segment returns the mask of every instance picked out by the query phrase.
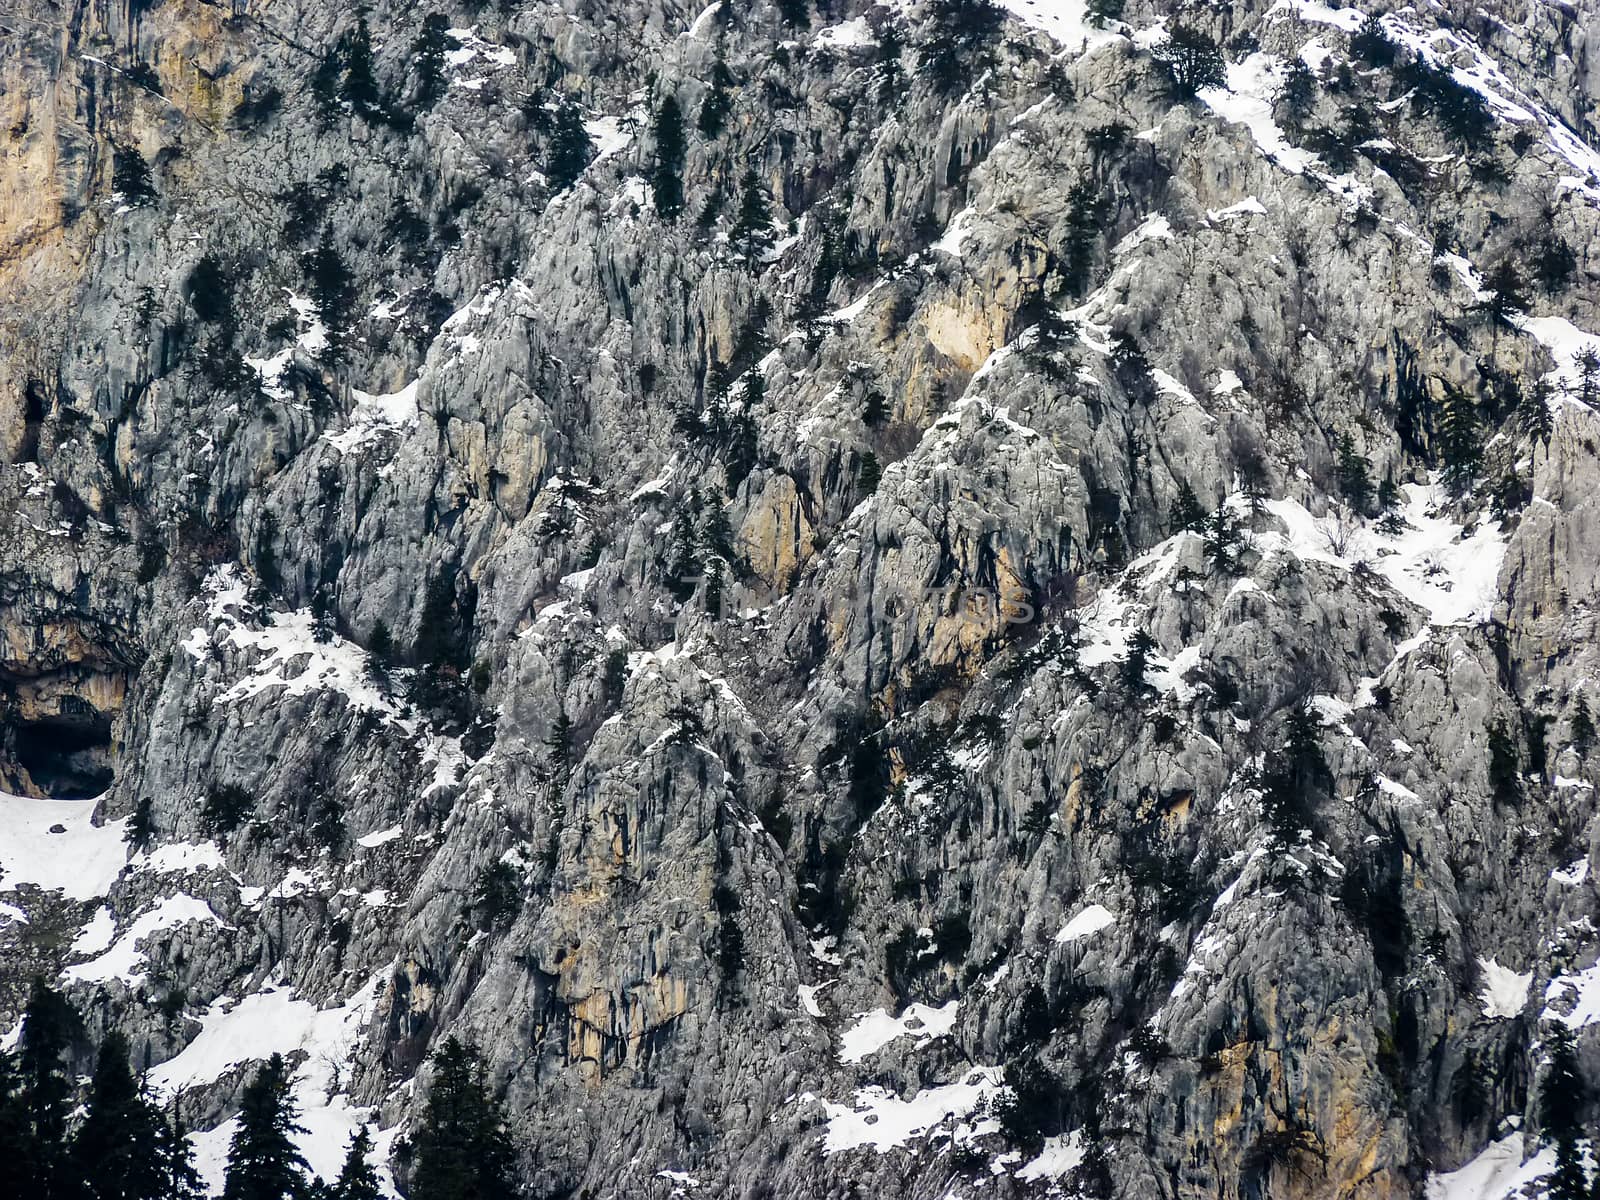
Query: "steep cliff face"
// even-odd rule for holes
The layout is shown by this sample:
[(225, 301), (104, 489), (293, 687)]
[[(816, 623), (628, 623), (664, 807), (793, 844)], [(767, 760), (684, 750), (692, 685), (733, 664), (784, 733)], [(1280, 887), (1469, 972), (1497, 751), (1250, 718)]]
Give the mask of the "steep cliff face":
[(481, 1046), (507, 1102), (528, 1195), (1409, 1197), (1485, 1179), (1489, 1196), (1550, 1174), (1536, 1099), (1548, 1031), (1564, 1022), (1600, 1070), (1594, 750), (1600, 557), (1600, 190), (1592, 4), (1350, 10), (1297, 1), (1090, 16), (1076, 4), (906, 5), (379, 4), (23, 1), (0, 21), (0, 938), (8, 1026), (30, 975), (58, 978), (97, 1029), (125, 1029), (163, 1091), (184, 1095), (212, 1183), (250, 1064), (291, 1053), (313, 1168), (331, 1174), (346, 1131), (371, 1119), (400, 1188), (431, 1051), (448, 1032)]

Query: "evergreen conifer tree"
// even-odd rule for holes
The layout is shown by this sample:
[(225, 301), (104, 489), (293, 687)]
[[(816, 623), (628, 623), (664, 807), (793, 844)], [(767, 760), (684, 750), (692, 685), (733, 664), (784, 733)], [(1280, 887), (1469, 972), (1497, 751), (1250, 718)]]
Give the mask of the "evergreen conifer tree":
[(308, 1194), (306, 1163), (293, 1142), (293, 1134), (305, 1131), (296, 1122), (296, 1105), (290, 1094), (290, 1070), (280, 1054), (274, 1054), (259, 1070), (243, 1092), (237, 1125), (228, 1154), (223, 1200), (305, 1200)]
[(1439, 420), (1440, 451), (1444, 466), (1443, 477), (1446, 486), (1453, 495), (1462, 496), (1469, 490), (1481, 460), (1481, 449), (1478, 430), (1478, 417), (1475, 405), (1467, 393), (1446, 383), (1446, 397)]
[[(731, 100), (727, 91), (736, 83), (726, 63), (720, 44), (710, 74), (710, 86), (702, 101), (697, 124), (700, 133), (708, 139), (716, 138), (725, 126), (727, 117), (731, 111)], [(729, 6), (725, 3), (724, 10)]]
[(434, 1056), (432, 1076), (421, 1127), (414, 1138), (416, 1165), (410, 1181), (409, 1200), (513, 1200), (516, 1194), (512, 1179), (514, 1156), (501, 1105), (490, 1094), (484, 1064), (475, 1049), (451, 1035)]
[(1596, 731), (1589, 705), (1581, 688), (1575, 698), (1569, 727), (1572, 744), (1581, 756), (1587, 756), (1594, 743)]
[(771, 214), (767, 198), (755, 168), (751, 167), (746, 169), (741, 181), (741, 191), (739, 209), (729, 236), (730, 244), (748, 265), (761, 260), (774, 242)]
[(140, 1091), (128, 1064), (129, 1046), (125, 1035), (112, 1030), (101, 1045), (89, 1093), (86, 1113), (71, 1142), (73, 1173), (80, 1184), (84, 1200), (168, 1200), (168, 1176), (157, 1131), (163, 1120), (158, 1108)]
[(573, 100), (563, 98), (558, 105), (551, 134), (545, 173), (553, 189), (559, 191), (566, 189), (578, 180), (594, 157), (594, 146), (584, 125), (580, 108)]
[(416, 89), (416, 102), (425, 109), (430, 108), (444, 95), (446, 89), (445, 66), (447, 52), (457, 44), (448, 32), (448, 19), (440, 12), (431, 12), (425, 17), (411, 48), (415, 58), (414, 67), (417, 80)]
[(858, 468), (857, 487), (859, 495), (865, 497), (874, 495), (881, 481), (882, 471), (878, 458), (873, 451), (869, 450), (863, 454)]
[(1178, 495), (1172, 505), (1169, 521), (1171, 531), (1203, 529), (1206, 521), (1206, 514), (1195, 492), (1187, 480), (1180, 480)]
[(329, 1190), (331, 1200), (381, 1200), (383, 1193), (376, 1170), (370, 1161), (373, 1145), (370, 1133), (365, 1125), (353, 1134), (339, 1175)]
[(369, 115), (381, 110), (381, 100), (377, 84), (373, 74), (373, 55), (371, 33), (367, 18), (367, 8), (363, 5), (357, 9), (357, 22), (355, 28), (347, 35), (343, 57), (344, 71), (341, 91), (343, 96), (358, 114)]
[(652, 188), (655, 208), (662, 216), (670, 218), (679, 214), (683, 206), (683, 172), (686, 147), (684, 125), (681, 109), (676, 96), (668, 95), (657, 112), (653, 130), (655, 146), (655, 163), (652, 173)]
[(1593, 406), (1600, 395), (1600, 353), (1590, 346), (1586, 346), (1576, 357), (1575, 361), (1578, 377), (1577, 397), (1582, 403)]
[(879, 75), (877, 89), (880, 102), (888, 104), (898, 100), (904, 85), (904, 74), (901, 62), (904, 47), (896, 23), (891, 21), (884, 24), (879, 37), (878, 52)]
[(552, 771), (558, 780), (564, 783), (570, 773), (574, 723), (563, 708), (560, 708), (545, 741), (549, 763)]
[(157, 1146), (166, 1182), (165, 1200), (204, 1200), (206, 1193), (193, 1162), (193, 1149), (188, 1139), (188, 1129), (183, 1121), (176, 1100), (167, 1118), (159, 1123), (156, 1130)]
[(21, 1075), (14, 1054), (0, 1051), (0, 1195), (21, 1197), (28, 1194), (27, 1190), (36, 1181), (30, 1168), (33, 1157), (31, 1124), (22, 1087)]
[(947, 94), (969, 85), (985, 72), (993, 57), (993, 47), (1003, 23), (1004, 11), (988, 0), (932, 0), (924, 15), (925, 34), (920, 54), (919, 69), (929, 78), (936, 90)]
[(1536, 450), (1539, 443), (1544, 443), (1547, 453), (1553, 432), (1553, 422), (1549, 407), (1550, 387), (1542, 378), (1522, 390), (1517, 412), (1519, 425)]
[(1579, 1142), (1584, 1132), (1581, 1116), (1585, 1105), (1587, 1089), (1580, 1071), (1573, 1032), (1564, 1022), (1557, 1020), (1545, 1042), (1549, 1065), (1539, 1089), (1539, 1105), (1543, 1139), (1556, 1147), (1556, 1168), (1549, 1180), (1549, 1200), (1587, 1200), (1589, 1192)]
[(67, 1124), (71, 1109), (72, 1086), (67, 1071), (66, 1056), (82, 1035), (81, 1019), (69, 1003), (41, 979), (35, 978), (25, 1007), (17, 1060), (27, 1132), (23, 1150), (33, 1194), (43, 1200), (65, 1200), (73, 1190), (73, 1173), (68, 1154)]
[(1368, 461), (1357, 450), (1351, 435), (1347, 432), (1341, 435), (1338, 451), (1338, 481), (1341, 492), (1357, 512), (1366, 513), (1372, 501), (1373, 491)]
[(1204, 31), (1178, 22), (1172, 28), (1167, 41), (1155, 48), (1153, 55), (1166, 71), (1173, 96), (1180, 101), (1192, 100), (1199, 91), (1208, 87), (1226, 87), (1226, 62), (1214, 39)]
[(156, 833), (153, 816), (153, 802), (149, 796), (143, 796), (139, 800), (124, 832), (124, 840), (132, 851), (138, 852), (148, 848)]

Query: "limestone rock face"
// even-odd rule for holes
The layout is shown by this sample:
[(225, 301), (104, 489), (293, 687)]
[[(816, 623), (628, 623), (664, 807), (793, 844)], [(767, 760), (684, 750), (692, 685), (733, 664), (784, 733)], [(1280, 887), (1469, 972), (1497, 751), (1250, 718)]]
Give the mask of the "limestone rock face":
[[(1595, 713), (1600, 693), (1600, 181), (1594, 5), (1468, 4), (1355, 11), (1290, 0), (1090, 16), (1076, 5), (810, 4), (507, 3), (422, 5), (21, 2), (0, 19), (0, 1024), (10, 1027), (34, 973), (65, 987), (95, 1033), (124, 1028), (163, 1093), (180, 1093), (212, 1166), (255, 1059), (288, 1053), (312, 1159), (368, 1119), (401, 1195), (434, 1049), (452, 1033), (478, 1045), (505, 1100), (527, 1196), (1409, 1198), (1486, 1152), (1544, 1178), (1538, 1094), (1550, 1030), (1572, 1025), (1587, 1069), (1600, 1069)], [(1173, 29), (1199, 30), (1221, 56), (1193, 96), (1164, 67)], [(682, 113), (680, 163), (661, 112)]]

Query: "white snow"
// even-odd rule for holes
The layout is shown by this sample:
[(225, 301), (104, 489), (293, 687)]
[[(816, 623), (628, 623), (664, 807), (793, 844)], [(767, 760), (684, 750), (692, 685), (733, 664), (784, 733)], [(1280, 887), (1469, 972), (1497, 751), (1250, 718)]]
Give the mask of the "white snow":
[(1514, 1132), (1504, 1138), (1492, 1143), (1470, 1162), (1453, 1172), (1430, 1175), (1425, 1184), (1424, 1200), (1506, 1200), (1520, 1194), (1525, 1186), (1550, 1174), (1556, 1164), (1554, 1147), (1544, 1148), (1524, 1163), (1524, 1138), (1520, 1132)]
[(208, 841), (201, 843), (173, 843), (164, 845), (136, 856), (131, 863), (134, 868), (161, 874), (169, 873), (176, 874), (187, 873), (210, 869), (224, 869), (225, 863), (220, 850), (215, 842)]
[(1100, 904), (1091, 904), (1078, 913), (1057, 932), (1054, 939), (1057, 944), (1069, 943), (1093, 934), (1111, 925), (1115, 919), (1114, 914)]
[(958, 257), (961, 255), (961, 245), (967, 235), (968, 229), (975, 215), (975, 210), (971, 205), (954, 214), (940, 238), (931, 244), (930, 250), (938, 251)]
[(71, 949), (73, 953), (83, 955), (93, 955), (98, 954), (110, 946), (115, 939), (115, 920), (108, 906), (101, 905), (80, 931), (72, 944)]
[(583, 121), (585, 129), (595, 144), (596, 154), (593, 163), (602, 162), (622, 152), (631, 142), (632, 134), (617, 116), (605, 115), (600, 117)]
[(1227, 88), (1204, 88), (1197, 95), (1216, 114), (1226, 120), (1246, 127), (1262, 154), (1289, 173), (1301, 174), (1316, 161), (1315, 154), (1293, 147), (1272, 118), (1272, 103), (1281, 84), (1279, 77), (1281, 66), (1271, 55), (1257, 51), (1240, 63), (1227, 65)]
[(1521, 973), (1499, 965), (1493, 958), (1478, 958), (1482, 970), (1484, 983), (1480, 995), (1484, 1016), (1493, 1019), (1509, 1019), (1517, 1017), (1525, 1006), (1533, 978), (1533, 972)]
[(1253, 215), (1267, 215), (1267, 211), (1263, 204), (1253, 195), (1239, 202), (1219, 210), (1208, 210), (1208, 220), (1214, 223), (1228, 220), (1235, 217), (1247, 217)]
[(1146, 218), (1132, 231), (1117, 243), (1112, 252), (1117, 258), (1146, 241), (1171, 239), (1174, 235), (1169, 219), (1163, 214), (1157, 213)]
[(1578, 1029), (1600, 1021), (1600, 963), (1580, 971), (1559, 975), (1550, 981), (1545, 990), (1545, 1006), (1541, 1015), (1542, 1020), (1560, 1020), (1571, 1028)]
[(838, 1056), (842, 1062), (851, 1063), (859, 1062), (896, 1039), (907, 1036), (915, 1037), (919, 1047), (931, 1040), (949, 1034), (956, 1018), (959, 1000), (951, 1000), (939, 1008), (913, 1003), (898, 1016), (891, 1016), (882, 1008), (857, 1015), (857, 1022), (842, 1035)]
[(855, 1091), (852, 1107), (822, 1101), (828, 1117), (824, 1151), (827, 1155), (868, 1145), (880, 1152), (895, 1148), (951, 1117), (969, 1114), (982, 1102), (1002, 1090), (1000, 1067), (976, 1068), (960, 1082), (921, 1090), (908, 1100), (902, 1100), (880, 1087), (872, 1086)]
[[(264, 1060), (272, 1054), (304, 1054), (292, 1078), (292, 1093), (306, 1131), (293, 1139), (314, 1173), (330, 1180), (338, 1174), (352, 1132), (378, 1118), (375, 1110), (351, 1106), (343, 1093), (346, 1065), (375, 1004), (379, 981), (375, 978), (340, 1007), (322, 1010), (282, 989), (257, 993), (228, 1008), (221, 1000), (202, 1018), (203, 1030), (177, 1057), (151, 1070), (150, 1084), (163, 1093), (214, 1081), (235, 1066)], [(228, 1145), (237, 1126), (236, 1119), (192, 1136), (197, 1166), (211, 1195), (220, 1192)], [(374, 1133), (374, 1161), (386, 1196), (396, 1195), (385, 1164), (399, 1127)]]
[(1085, 1151), (1079, 1131), (1075, 1130), (1069, 1134), (1053, 1136), (1047, 1139), (1038, 1155), (1016, 1171), (1017, 1178), (1025, 1182), (1061, 1178), (1077, 1167), (1083, 1160)]
[[(71, 900), (91, 900), (105, 895), (129, 857), (123, 839), (127, 818), (96, 826), (91, 822), (99, 800), (60, 800), (24, 798), (0, 792), (0, 890), (14, 890), (21, 883), (31, 883), (45, 890), (60, 890)], [(55, 826), (63, 827), (61, 832), (51, 832)]]
[(343, 454), (348, 454), (374, 440), (382, 429), (405, 429), (414, 425), (418, 415), (417, 397), (420, 379), (411, 382), (397, 392), (385, 394), (375, 394), (351, 388), (351, 394), (356, 404), (349, 417), (349, 424), (345, 430), (337, 434), (327, 433), (322, 436)]
[(827, 27), (818, 32), (813, 39), (814, 44), (841, 48), (873, 46), (877, 44), (870, 27), (864, 17), (857, 17), (843, 23)]
[(814, 985), (806, 985), (802, 984), (797, 986), (797, 997), (804, 1011), (809, 1015), (815, 1018), (820, 1018), (824, 1015), (816, 999), (817, 995), (834, 981), (830, 980), (823, 983)]
[(180, 892), (159, 902), (155, 908), (138, 916), (126, 932), (122, 933), (108, 949), (93, 960), (70, 967), (64, 972), (68, 978), (97, 983), (119, 978), (133, 987), (145, 979), (141, 969), (148, 960), (137, 948), (137, 942), (156, 932), (194, 922), (207, 922), (220, 927), (223, 923), (206, 902)]
[[(1407, 599), (1427, 611), (1432, 624), (1443, 626), (1478, 622), (1488, 616), (1497, 597), (1497, 579), (1506, 548), (1497, 522), (1483, 522), (1466, 538), (1460, 525), (1431, 513), (1435, 490), (1421, 485), (1405, 485), (1400, 513), (1409, 527), (1393, 538), (1382, 533), (1372, 523), (1362, 521), (1342, 530), (1334, 517), (1317, 518), (1293, 500), (1268, 501), (1266, 507), (1287, 526), (1287, 547), (1299, 558), (1350, 567), (1362, 559)], [(1271, 545), (1273, 535), (1259, 535), (1262, 545)], [(1343, 537), (1343, 552), (1334, 549)]]
[(1122, 39), (1120, 34), (1090, 23), (1085, 0), (1000, 0), (1001, 5), (1024, 23), (1041, 30), (1065, 48), (1083, 53)]
[(402, 826), (397, 825), (366, 834), (356, 840), (357, 845), (366, 849), (372, 849), (397, 839), (402, 836)]

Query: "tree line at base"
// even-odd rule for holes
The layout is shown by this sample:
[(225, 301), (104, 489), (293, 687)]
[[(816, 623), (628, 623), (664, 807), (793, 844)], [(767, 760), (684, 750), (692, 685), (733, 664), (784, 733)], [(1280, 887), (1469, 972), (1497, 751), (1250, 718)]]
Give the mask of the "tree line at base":
[[(82, 1019), (67, 999), (40, 980), (33, 982), (15, 1050), (0, 1053), (0, 1195), (18, 1200), (200, 1200), (206, 1195), (176, 1098), (164, 1104), (150, 1086), (146, 1070), (134, 1074), (129, 1040), (117, 1030), (108, 1033), (97, 1048), (92, 1075), (85, 1088), (69, 1069), (87, 1043)], [(451, 1036), (434, 1055), (432, 1078), (421, 1123), (410, 1140), (408, 1200), (513, 1200), (515, 1154), (500, 1102), (492, 1094), (483, 1060), (473, 1047)], [(312, 1174), (294, 1139), (303, 1129), (291, 1087), (293, 1071), (281, 1054), (273, 1054), (245, 1086), (226, 1162), (222, 1200), (378, 1200), (387, 1194), (372, 1158), (373, 1138), (365, 1126), (352, 1134), (339, 1175), (330, 1183)]]

